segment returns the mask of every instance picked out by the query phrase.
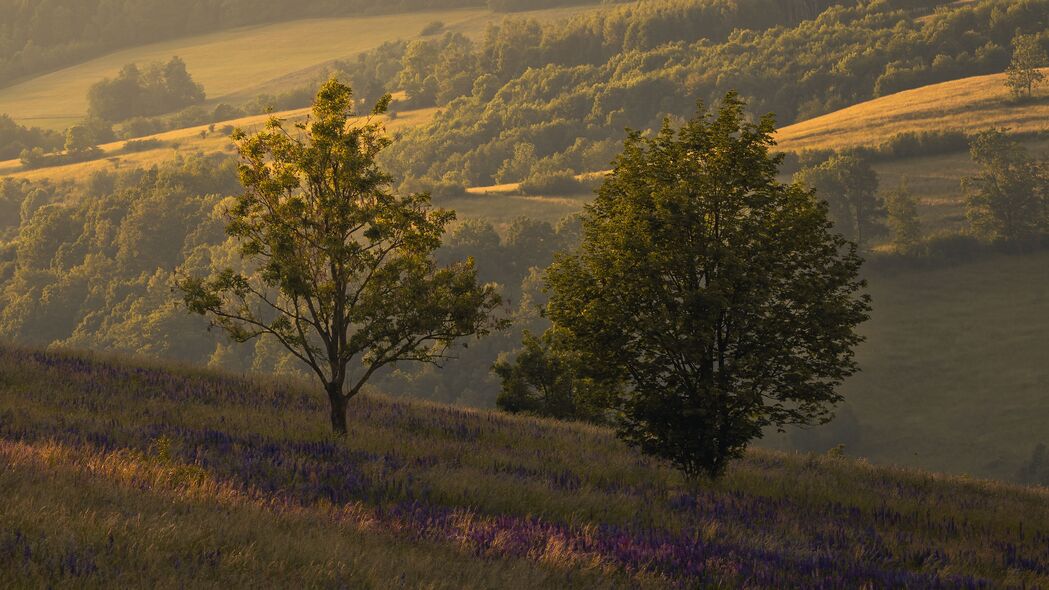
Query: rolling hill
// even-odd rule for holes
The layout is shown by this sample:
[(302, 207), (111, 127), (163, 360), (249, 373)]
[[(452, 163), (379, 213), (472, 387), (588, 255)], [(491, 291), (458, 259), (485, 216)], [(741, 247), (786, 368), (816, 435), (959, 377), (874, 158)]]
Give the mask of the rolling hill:
[[(285, 119), (290, 123), (300, 121), (310, 112), (309, 108), (245, 117), (220, 123), (213, 126), (205, 125), (175, 130), (145, 137), (135, 140), (161, 142), (157, 146), (129, 153), (125, 149), (127, 142), (119, 141), (99, 146), (102, 151), (98, 158), (83, 162), (26, 170), (18, 159), (0, 163), (0, 178), (5, 176), (35, 180), (49, 179), (53, 181), (81, 181), (95, 171), (125, 167), (150, 166), (173, 158), (180, 154), (190, 154), (235, 153), (228, 132), (223, 128), (236, 127), (250, 133), (260, 129), (273, 116)], [(438, 110), (430, 108), (396, 113), (397, 117), (392, 119), (384, 117), (387, 130), (393, 132), (428, 121)]]
[(312, 388), (290, 382), (250, 381), (235, 376), (88, 356), (0, 347), (0, 515), (0, 584), (7, 586), (309, 586), (465, 588), (784, 587), (1027, 588), (1049, 584), (1049, 491), (872, 465), (839, 457), (752, 451), (718, 482), (684, 482), (677, 473), (622, 446), (607, 429), (364, 395), (352, 403), (350, 437), (335, 441), (328, 435), (322, 397)]
[(866, 146), (877, 146), (901, 132), (921, 132), (960, 131), (971, 133), (992, 127), (1007, 127), (1016, 132), (1037, 132), (1049, 130), (1049, 90), (1042, 89), (1031, 102), (1013, 102), (1004, 84), (1005, 73), (973, 77), (925, 86), (874, 99), (780, 129), (777, 138), (781, 148), (788, 151), (811, 149), (841, 149)]
[[(503, 19), (507, 15), (485, 10), (448, 10), (444, 11), (346, 18), (314, 19), (236, 29), (127, 49), (0, 89), (0, 113), (7, 113), (23, 124), (62, 130), (82, 118), (87, 110), (86, 94), (89, 87), (101, 79), (114, 76), (126, 63), (165, 60), (176, 54), (184, 60), (195, 80), (203, 84), (211, 102), (248, 100), (264, 92), (275, 92), (311, 78), (326, 64), (351, 57), (388, 41), (417, 38), (424, 26), (435, 21), (443, 22), (446, 30), (478, 37), (489, 23)], [(563, 19), (568, 15), (594, 8), (586, 6), (526, 12), (522, 14), (540, 21)]]

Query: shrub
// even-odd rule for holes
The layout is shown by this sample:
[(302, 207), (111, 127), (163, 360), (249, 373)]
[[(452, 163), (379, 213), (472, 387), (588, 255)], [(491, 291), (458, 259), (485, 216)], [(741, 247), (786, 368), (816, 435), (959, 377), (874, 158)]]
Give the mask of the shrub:
[(434, 35), (440, 32), (444, 29), (445, 25), (442, 21), (434, 21), (424, 26), (420, 32), (420, 36), (429, 36)]
[(552, 172), (544, 172), (531, 175), (520, 184), (520, 189), (523, 193), (531, 195), (566, 195), (585, 193), (586, 185), (577, 179), (574, 173), (570, 169)]

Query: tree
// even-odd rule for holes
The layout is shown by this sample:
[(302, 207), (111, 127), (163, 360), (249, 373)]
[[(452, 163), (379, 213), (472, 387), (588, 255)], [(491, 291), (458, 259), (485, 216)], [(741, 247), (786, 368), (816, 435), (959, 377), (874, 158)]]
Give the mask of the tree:
[(1015, 99), (1030, 98), (1033, 94), (1034, 88), (1045, 81), (1045, 75), (1038, 69), (1049, 65), (1049, 57), (1041, 45), (1036, 35), (1027, 35), (1017, 34), (1012, 41), (1013, 51), (1012, 59), (1007, 71), (1006, 84)]
[[(353, 102), (351, 89), (332, 78), (318, 91), (309, 122), (296, 125), (297, 133), (289, 132), (280, 119), (272, 118), (264, 130), (250, 137), (238, 131), (234, 136), (241, 156), (240, 177), (245, 190), (230, 210), (227, 233), (239, 242), (242, 259), (257, 266), (257, 272), (242, 274), (228, 268), (207, 279), (187, 277), (178, 280), (188, 309), (205, 316), (240, 343), (266, 334), (306, 365), (322, 382), (330, 402), (332, 427), (336, 434), (345, 435), (347, 404), (380, 369), (402, 361), (440, 364), (449, 357), (449, 346), (458, 338), (484, 333), (493, 326), (488, 313), (500, 303), (493, 286), (479, 286), (471, 259), (440, 268), (432, 256), (455, 213), (430, 208), (428, 194), (395, 195), (389, 190), (391, 178), (377, 166), (375, 158), (389, 143), (378, 121), (350, 124)], [(374, 114), (382, 113), (389, 101), (388, 96), (377, 105)]]
[(913, 252), (921, 242), (922, 234), (922, 228), (918, 212), (918, 205), (910, 190), (906, 178), (904, 178), (897, 189), (890, 194), (887, 200), (888, 225), (891, 231), (893, 244), (898, 251), (905, 253)]
[(831, 230), (826, 205), (798, 184), (785, 185), (775, 180), (781, 157), (770, 156), (775, 121), (769, 115), (756, 124), (745, 122), (744, 101), (730, 92), (715, 115), (701, 111), (676, 132), (667, 122), (653, 139), (631, 131), (614, 168), (583, 215), (583, 243), (576, 254), (560, 256), (546, 273), (550, 295), (547, 312), (556, 327), (567, 331), (574, 346), (593, 354), (593, 362), (623, 381), (624, 390), (615, 403), (621, 437), (647, 453), (666, 458), (690, 476), (702, 473), (717, 477), (766, 427), (827, 421), (831, 406), (841, 399), (835, 387), (856, 370), (852, 348), (861, 340), (854, 328), (868, 317), (869, 303), (857, 275), (861, 262), (855, 246)]
[(976, 232), (990, 239), (998, 239), (1019, 244), (1045, 232), (1049, 223), (1049, 175), (1043, 163), (1033, 159), (1019, 143), (1009, 138), (1005, 130), (993, 129), (977, 134), (970, 144), (971, 157), (979, 167), (979, 174), (963, 179), (963, 186), (968, 194), (967, 215)]
[(878, 178), (869, 161), (854, 154), (843, 154), (834, 156), (817, 166), (803, 170), (796, 175), (794, 180), (815, 190), (817, 195), (828, 201), (831, 216), (837, 228), (863, 249), (868, 240), (884, 232), (883, 218), (885, 214), (884, 204), (877, 194)]
[(76, 125), (67, 129), (65, 145), (64, 146), (67, 153), (75, 155), (91, 150), (94, 146), (90, 132), (87, 127), (80, 125)]
[(588, 363), (588, 355), (567, 343), (570, 336), (566, 331), (553, 327), (537, 337), (526, 331), (523, 340), (523, 347), (512, 361), (506, 357), (500, 358), (493, 367), (493, 372), (501, 379), (502, 390), (496, 401), (498, 409), (514, 413), (522, 412), (562, 419), (577, 419), (599, 422), (604, 420), (609, 403), (609, 397), (616, 389), (615, 383), (595, 370), (595, 366)]

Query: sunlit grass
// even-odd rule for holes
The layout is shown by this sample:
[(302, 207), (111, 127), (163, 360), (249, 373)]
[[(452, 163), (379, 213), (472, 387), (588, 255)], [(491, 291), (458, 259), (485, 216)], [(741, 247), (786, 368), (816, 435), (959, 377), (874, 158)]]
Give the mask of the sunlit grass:
[(1049, 583), (1049, 494), (1043, 490), (875, 466), (840, 458), (753, 451), (718, 483), (688, 484), (675, 472), (624, 447), (605, 429), (368, 395), (352, 402), (350, 437), (335, 442), (328, 435), (321, 396), (308, 384), (249, 380), (190, 369), (0, 347), (0, 489), (7, 500), (0, 510), (0, 585), (283, 585), (373, 587), (737, 587), (984, 587)]
[(1041, 89), (1032, 102), (1014, 102), (1005, 85), (1005, 73), (973, 77), (920, 87), (865, 102), (780, 129), (776, 135), (781, 148), (792, 151), (807, 149), (842, 149), (852, 147), (876, 147), (902, 132), (933, 132), (960, 131), (971, 133), (992, 127), (1007, 127), (1016, 132), (1031, 132), (1046, 131), (1049, 118), (1049, 91)]

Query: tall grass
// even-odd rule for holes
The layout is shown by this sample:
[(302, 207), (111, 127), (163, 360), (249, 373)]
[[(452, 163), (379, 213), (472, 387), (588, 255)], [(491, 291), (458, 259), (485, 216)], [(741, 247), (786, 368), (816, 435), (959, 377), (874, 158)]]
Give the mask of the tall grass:
[(355, 401), (349, 437), (336, 442), (327, 435), (321, 398), (305, 386), (78, 355), (0, 348), (0, 489), (8, 500), (0, 509), (0, 585), (288, 585), (364, 587), (541, 587), (649, 586), (782, 588), (787, 587), (992, 587), (1049, 584), (1049, 494), (1043, 490), (875, 467), (832, 457), (753, 452), (718, 483), (687, 483), (672, 471), (621, 446), (607, 430), (369, 395)]

